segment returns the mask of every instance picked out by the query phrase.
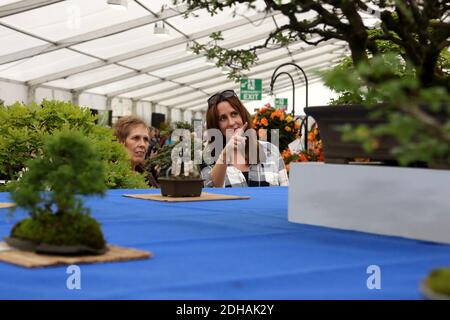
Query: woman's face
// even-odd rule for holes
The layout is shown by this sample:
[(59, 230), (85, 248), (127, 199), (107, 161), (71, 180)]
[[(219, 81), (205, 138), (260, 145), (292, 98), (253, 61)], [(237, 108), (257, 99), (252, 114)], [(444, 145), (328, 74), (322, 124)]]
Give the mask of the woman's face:
[(150, 141), (148, 130), (146, 126), (142, 125), (138, 125), (131, 129), (130, 133), (125, 140), (124, 144), (131, 158), (132, 166), (133, 164), (133, 169), (139, 164), (143, 163), (145, 159), (145, 155), (149, 145), (149, 139)]
[(217, 106), (219, 122), (219, 128), (224, 136), (227, 130), (233, 129), (235, 131), (243, 126), (243, 121), (241, 116), (238, 111), (234, 109), (228, 101), (221, 101)]

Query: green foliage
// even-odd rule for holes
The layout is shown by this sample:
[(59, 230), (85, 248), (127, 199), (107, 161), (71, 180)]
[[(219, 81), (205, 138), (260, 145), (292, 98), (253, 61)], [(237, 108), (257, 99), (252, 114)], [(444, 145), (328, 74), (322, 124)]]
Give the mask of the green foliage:
[(436, 269), (431, 272), (427, 279), (427, 283), (431, 290), (437, 293), (445, 295), (450, 296), (450, 268), (438, 268), (440, 269)]
[(101, 159), (105, 165), (106, 169), (106, 179), (105, 179), (108, 189), (114, 189), (123, 188), (127, 189), (138, 188), (148, 188), (148, 185), (142, 174), (130, 170), (130, 161), (129, 156), (123, 146), (115, 141), (117, 139), (113, 136), (113, 132), (110, 128), (95, 126), (88, 137), (99, 154)]
[(159, 149), (157, 154), (154, 158), (150, 158), (146, 160), (145, 165), (146, 171), (150, 172), (151, 171), (156, 172), (157, 176), (166, 176), (167, 170), (171, 167), (172, 163), (171, 155), (174, 148), (177, 144), (173, 144), (169, 145), (165, 145)]
[(257, 56), (254, 51), (240, 50), (226, 49), (220, 46), (220, 41), (224, 40), (221, 32), (217, 32), (210, 35), (211, 40), (205, 44), (195, 43), (192, 49), (194, 53), (198, 55), (202, 54), (211, 60), (213, 60), (218, 68), (227, 67), (229, 71), (226, 78), (233, 80), (238, 81), (242, 75), (242, 70), (249, 70), (252, 65), (256, 62)]
[(91, 144), (96, 149), (107, 168), (105, 180), (109, 188), (146, 188), (144, 176), (130, 171), (130, 162), (127, 154), (122, 145), (116, 142), (111, 129), (94, 125), (95, 118), (87, 108), (79, 108), (68, 102), (44, 100), (41, 105), (34, 104), (26, 105), (18, 103), (8, 107), (0, 106), (0, 180), (13, 180), (17, 179), (26, 166), (27, 160), (42, 156), (42, 148), (44, 139), (61, 130), (78, 130), (91, 140)]
[[(98, 154), (91, 145), (89, 139), (85, 138), (81, 132), (67, 130), (46, 138), (43, 150), (43, 155), (27, 162), (27, 170), (20, 180), (11, 183), (11, 197), (19, 207), (26, 208), (33, 218), (43, 213), (54, 213), (58, 215), (69, 213), (86, 213), (81, 201), (75, 194), (87, 195), (94, 194), (102, 195), (106, 191), (105, 178), (105, 167)], [(42, 192), (49, 189), (49, 192)], [(53, 204), (57, 208), (52, 208)]]
[(173, 123), (173, 128), (178, 129), (186, 129), (190, 131), (190, 132), (194, 132), (194, 129), (193, 125), (192, 125), (187, 122), (181, 121), (177, 121)]
[(106, 243), (101, 230), (99, 223), (94, 219), (88, 215), (82, 214), (67, 214), (60, 216), (45, 213), (34, 219), (29, 218), (21, 221), (14, 226), (11, 232), (11, 237), (23, 239), (31, 241), (35, 243), (54, 245), (63, 245), (68, 246), (83, 245), (95, 249), (103, 249)]
[[(387, 123), (371, 129), (366, 126), (360, 125), (356, 127), (342, 126), (344, 140), (359, 141), (367, 152), (373, 151), (378, 145), (378, 138), (383, 135), (392, 136), (398, 141), (399, 146), (391, 151), (401, 165), (407, 165), (411, 163), (422, 162), (435, 166), (450, 164), (450, 97), (446, 88), (437, 86), (429, 87), (422, 87), (418, 79), (415, 68), (410, 64), (403, 61), (400, 55), (392, 52), (372, 57), (367, 63), (360, 63), (356, 68), (347, 62), (336, 67), (324, 75), (325, 84), (339, 94), (338, 99), (333, 100), (331, 104), (363, 104), (373, 109), (373, 116), (387, 119)], [(447, 55), (442, 55), (442, 66), (447, 64), (446, 59)]]
[[(146, 171), (156, 173), (157, 177), (166, 176), (166, 172), (172, 165), (172, 153), (177, 145), (181, 142), (179, 141), (173, 141), (173, 143), (169, 145), (165, 145), (159, 148), (155, 157), (147, 159), (144, 165)], [(164, 134), (172, 134), (175, 129), (181, 129), (188, 130), (192, 134), (194, 131), (194, 126), (186, 122), (181, 121), (177, 121), (170, 126), (166, 127)], [(193, 137), (191, 140), (191, 159), (195, 158), (194, 157), (193, 153), (196, 147), (202, 147), (200, 146), (196, 146)]]

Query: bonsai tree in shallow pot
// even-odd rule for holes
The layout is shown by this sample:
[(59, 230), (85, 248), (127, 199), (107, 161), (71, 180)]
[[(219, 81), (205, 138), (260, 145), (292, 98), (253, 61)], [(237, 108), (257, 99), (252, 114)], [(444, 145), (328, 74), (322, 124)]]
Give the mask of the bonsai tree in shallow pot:
[(21, 179), (10, 184), (11, 198), (16, 202), (17, 206), (26, 210), (31, 217), (20, 221), (15, 225), (6, 241), (10, 245), (20, 249), (44, 253), (61, 254), (99, 254), (106, 251), (106, 244), (98, 222), (93, 218), (89, 216), (89, 209), (83, 206), (81, 195), (103, 195), (106, 189), (105, 180), (105, 168), (95, 149), (91, 147), (89, 140), (80, 132), (74, 131), (63, 131), (47, 138), (43, 148), (43, 156), (29, 161), (27, 170)]
[(171, 166), (167, 169), (165, 178), (164, 176), (158, 179), (161, 187), (161, 192), (163, 196), (180, 197), (197, 197), (201, 195), (204, 182), (200, 175), (199, 164), (201, 164), (202, 158), (202, 142), (200, 138), (196, 137), (196, 133), (192, 133), (187, 129), (175, 129), (172, 134), (172, 140), (177, 142), (171, 150)]
[[(442, 67), (442, 57), (448, 50), (450, 43), (450, 23), (448, 19), (450, 8), (447, 0), (399, 0), (335, 1), (323, 0), (319, 1), (305, 0), (288, 1), (264, 0), (264, 10), (268, 13), (277, 11), (286, 17), (288, 22), (277, 26), (270, 34), (264, 43), (245, 49), (227, 49), (220, 46), (220, 41), (224, 39), (220, 33), (211, 34), (211, 43), (197, 44), (194, 48), (195, 52), (216, 60), (218, 67), (226, 66), (231, 67), (229, 78), (237, 79), (256, 62), (258, 49), (275, 46), (282, 47), (301, 40), (310, 45), (316, 45), (331, 39), (338, 39), (346, 42), (351, 53), (351, 57), (356, 73), (349, 74), (345, 77), (334, 77), (334, 86), (346, 89), (351, 94), (356, 96), (359, 90), (367, 93), (361, 103), (365, 106), (376, 106), (374, 116), (386, 119), (381, 128), (377, 122), (371, 127), (360, 128), (357, 134), (359, 139), (368, 149), (377, 147), (377, 136), (386, 135), (394, 138), (398, 144), (392, 152), (401, 165), (419, 161), (437, 165), (450, 163), (450, 138), (449, 109), (450, 77), (449, 66)], [(196, 0), (174, 0), (175, 3), (186, 3), (190, 10), (205, 9), (213, 15), (226, 8), (236, 8), (245, 4), (254, 8), (263, 2), (254, 0), (236, 0), (218, 1)], [(383, 50), (387, 43), (396, 47), (397, 53), (394, 57)], [(403, 75), (396, 73), (397, 65), (403, 66), (405, 72)], [(324, 144), (325, 159), (327, 159), (326, 148)], [(381, 102), (386, 108), (379, 108)]]

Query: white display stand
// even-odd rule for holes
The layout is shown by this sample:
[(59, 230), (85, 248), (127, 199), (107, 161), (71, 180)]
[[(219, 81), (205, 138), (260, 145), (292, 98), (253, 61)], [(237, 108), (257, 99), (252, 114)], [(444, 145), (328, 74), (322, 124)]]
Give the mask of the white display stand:
[(386, 167), (367, 165), (341, 165), (318, 163), (290, 163), (288, 219), (293, 222), (349, 230), (361, 231), (376, 234), (396, 236), (427, 241), (438, 242), (450, 244), (450, 170), (417, 169), (413, 168)]

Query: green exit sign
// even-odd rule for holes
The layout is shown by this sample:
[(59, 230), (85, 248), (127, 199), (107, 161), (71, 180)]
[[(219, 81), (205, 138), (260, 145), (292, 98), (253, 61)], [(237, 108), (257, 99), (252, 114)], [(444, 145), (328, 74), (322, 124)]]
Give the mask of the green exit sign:
[(275, 101), (275, 109), (283, 109), (287, 110), (288, 104), (288, 99), (286, 98), (276, 98)]
[(239, 81), (241, 81), (240, 90), (240, 99), (243, 100), (262, 100), (262, 79), (254, 79), (244, 78)]

